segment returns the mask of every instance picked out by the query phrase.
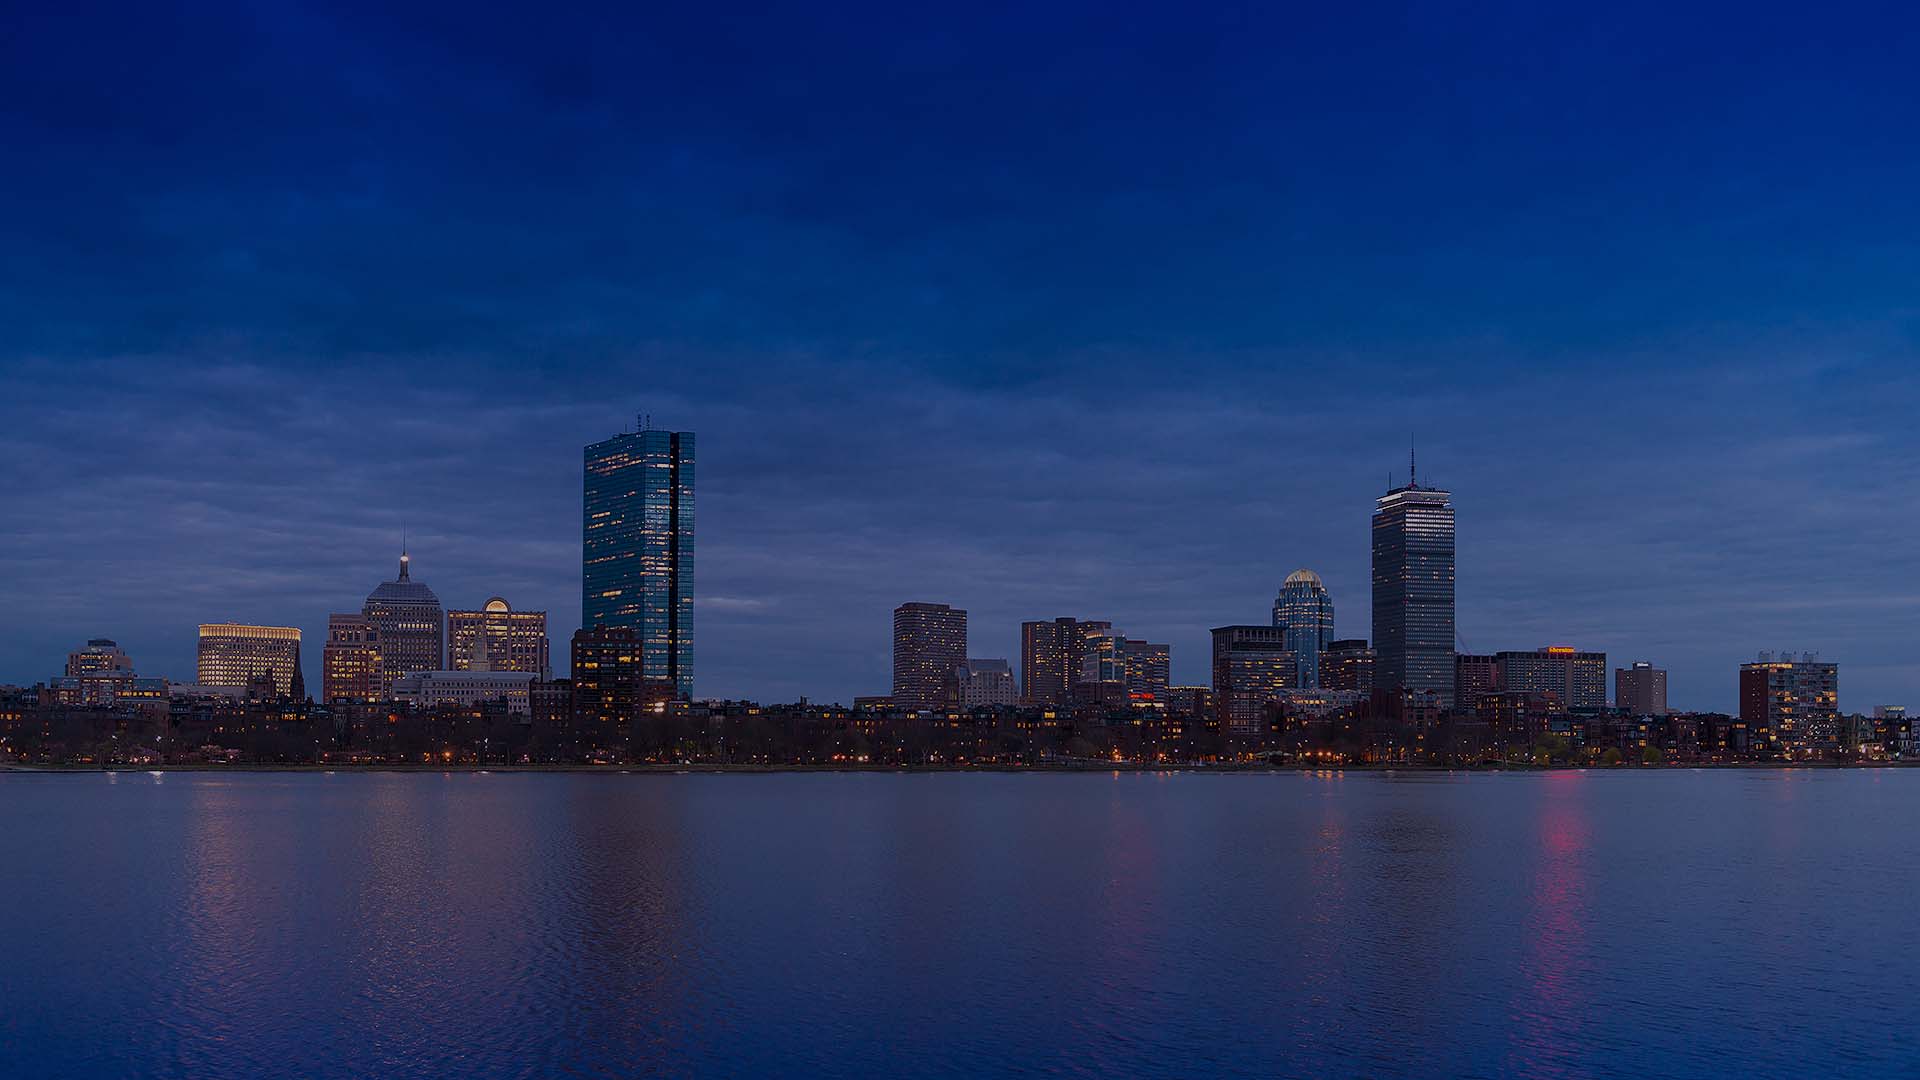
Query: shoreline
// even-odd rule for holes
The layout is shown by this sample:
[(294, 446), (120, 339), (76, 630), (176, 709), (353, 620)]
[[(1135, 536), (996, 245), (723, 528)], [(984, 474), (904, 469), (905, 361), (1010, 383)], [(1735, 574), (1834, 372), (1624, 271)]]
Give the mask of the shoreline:
[(1228, 764), (1096, 762), (1035, 765), (850, 765), (652, 764), (618, 765), (534, 764), (483, 765), (479, 764), (177, 764), (156, 765), (0, 764), (0, 774), (311, 773), (660, 775), (715, 774), (719, 775), (981, 773), (1012, 774), (1170, 773), (1313, 773), (1344, 772), (1373, 773), (1410, 772), (1432, 773), (1669, 772), (1704, 770), (1811, 770), (1896, 769), (1920, 767), (1920, 761), (1842, 762), (1754, 762), (1695, 762), (1651, 765), (1514, 765), (1454, 766), (1431, 764)]

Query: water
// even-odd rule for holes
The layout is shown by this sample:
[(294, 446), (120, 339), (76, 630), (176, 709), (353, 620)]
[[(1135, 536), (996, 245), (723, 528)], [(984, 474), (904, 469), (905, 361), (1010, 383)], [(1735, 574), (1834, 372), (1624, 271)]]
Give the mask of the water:
[(1919, 1076), (1920, 956), (1915, 936), (1920, 862), (1920, 770), (1751, 770), (1508, 775), (771, 775), (252, 774), (0, 775), (0, 1074), (23, 1077), (827, 1075), (1342, 1076)]

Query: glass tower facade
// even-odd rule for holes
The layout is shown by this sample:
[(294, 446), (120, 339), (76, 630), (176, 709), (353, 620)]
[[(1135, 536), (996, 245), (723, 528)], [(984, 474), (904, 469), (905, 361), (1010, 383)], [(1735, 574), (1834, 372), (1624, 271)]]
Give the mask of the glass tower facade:
[(1334, 641), (1334, 612), (1330, 595), (1317, 574), (1310, 570), (1299, 569), (1286, 578), (1273, 606), (1273, 625), (1283, 630), (1287, 649), (1295, 654), (1298, 667), (1296, 685), (1303, 688), (1320, 688), (1319, 657)]
[(670, 681), (680, 696), (691, 696), (693, 685), (692, 609), (694, 550), (694, 434), (647, 430), (622, 434), (585, 448), (583, 519), (583, 623), (586, 628), (605, 627), (632, 629), (640, 634), (644, 679)]
[(1443, 708), (1453, 703), (1455, 672), (1455, 517), (1449, 492), (1408, 484), (1379, 498), (1372, 519), (1372, 625), (1375, 653), (1374, 686), (1379, 689), (1434, 693)]

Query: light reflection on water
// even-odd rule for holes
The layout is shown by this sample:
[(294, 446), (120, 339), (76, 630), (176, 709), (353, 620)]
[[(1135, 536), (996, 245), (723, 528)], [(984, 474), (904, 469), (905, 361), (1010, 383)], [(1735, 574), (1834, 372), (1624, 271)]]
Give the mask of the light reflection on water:
[[(1110, 1076), (1478, 1076), (1799, 1075), (1823, 1062), (1854, 1075), (1911, 1075), (1912, 1061), (1871, 1004), (1920, 1000), (1920, 966), (1901, 936), (1920, 877), (1920, 771), (1730, 770), (1496, 775), (1434, 773), (664, 776), (305, 774), (0, 776), (0, 907), (15, 920), (0, 978), (0, 1071), (20, 1076), (334, 1076), (916, 1075), (1026, 1072)], [(1758, 1003), (1794, 1002), (1790, 1022)]]

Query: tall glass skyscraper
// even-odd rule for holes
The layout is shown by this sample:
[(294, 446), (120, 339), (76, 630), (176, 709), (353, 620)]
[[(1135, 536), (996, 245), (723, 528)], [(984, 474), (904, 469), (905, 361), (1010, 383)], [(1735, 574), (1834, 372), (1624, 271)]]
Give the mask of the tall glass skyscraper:
[(693, 433), (645, 430), (618, 435), (585, 448), (583, 519), (583, 623), (586, 628), (605, 626), (632, 629), (642, 634), (643, 678), (673, 682), (676, 694), (690, 697), (693, 685), (692, 609), (694, 550), (694, 437)]
[(1379, 498), (1372, 519), (1372, 627), (1375, 653), (1374, 685), (1378, 689), (1434, 693), (1443, 708), (1453, 703), (1455, 671), (1455, 518), (1449, 492), (1421, 487), (1411, 477), (1409, 484)]
[(1285, 647), (1296, 655), (1296, 686), (1304, 688), (1319, 688), (1318, 656), (1334, 641), (1334, 612), (1330, 595), (1317, 574), (1308, 569), (1299, 569), (1286, 578), (1273, 606), (1273, 625), (1285, 631)]

